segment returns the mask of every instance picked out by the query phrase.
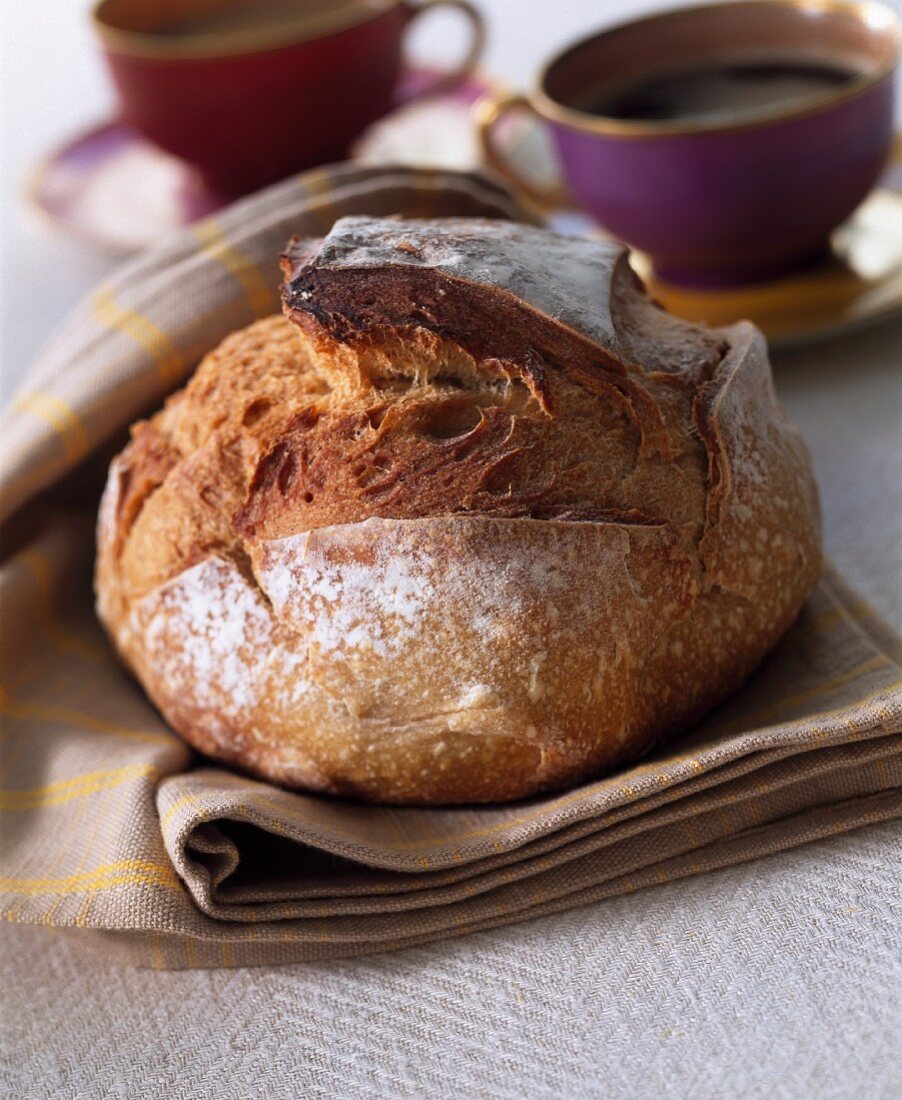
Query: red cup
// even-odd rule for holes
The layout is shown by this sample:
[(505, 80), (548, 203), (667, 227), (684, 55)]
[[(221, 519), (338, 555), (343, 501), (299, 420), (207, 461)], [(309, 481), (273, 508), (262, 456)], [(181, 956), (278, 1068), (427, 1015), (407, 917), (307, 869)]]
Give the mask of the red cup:
[(471, 23), (471, 41), (463, 62), (420, 94), (427, 95), (452, 88), (467, 77), (483, 50), (485, 31), (481, 16), (468, 0), (348, 0), (314, 4), (285, 0), (99, 0), (92, 14), (120, 100), (124, 119), (160, 147), (196, 166), (213, 189), (225, 195), (243, 194), (300, 170), (344, 158), (353, 139), (393, 106), (404, 67), (402, 43), (409, 25), (427, 10), (444, 6), (459, 9)]

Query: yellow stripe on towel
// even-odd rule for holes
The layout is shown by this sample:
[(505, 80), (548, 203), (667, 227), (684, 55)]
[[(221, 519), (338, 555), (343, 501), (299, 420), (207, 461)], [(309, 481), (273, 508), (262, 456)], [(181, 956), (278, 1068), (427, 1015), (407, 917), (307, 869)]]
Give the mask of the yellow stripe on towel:
[(277, 306), (274, 290), (268, 283), (255, 263), (227, 240), (222, 229), (214, 219), (208, 217), (194, 228), (193, 233), (200, 243), (203, 254), (218, 262), (229, 271), (244, 290), (247, 300), (255, 316), (262, 317), (273, 311)]
[(61, 439), (68, 459), (75, 463), (90, 451), (90, 441), (88, 432), (75, 412), (63, 401), (55, 396), (33, 390), (22, 395), (12, 406), (15, 411), (28, 413), (35, 416), (53, 429)]
[(174, 734), (126, 728), (96, 717), (90, 713), (58, 705), (50, 705), (13, 700), (0, 685), (0, 713), (12, 718), (72, 726), (83, 731), (112, 735), (120, 738), (167, 745), (175, 743), (176, 739)]
[(0, 790), (0, 811), (19, 811), (60, 804), (116, 787), (134, 778), (157, 778), (160, 774), (159, 769), (150, 764), (131, 764), (120, 768), (87, 773), (36, 788)]
[(136, 311), (121, 306), (116, 300), (111, 287), (105, 284), (95, 292), (91, 300), (91, 311), (96, 322), (105, 328), (126, 335), (143, 349), (155, 362), (162, 381), (168, 386), (180, 381), (184, 366), (183, 357), (169, 336), (151, 320)]
[(88, 871), (60, 878), (14, 878), (0, 877), (0, 889), (11, 893), (33, 896), (93, 892), (121, 885), (149, 884), (162, 886), (172, 889), (181, 889), (179, 882), (171, 867), (142, 860), (120, 860)]

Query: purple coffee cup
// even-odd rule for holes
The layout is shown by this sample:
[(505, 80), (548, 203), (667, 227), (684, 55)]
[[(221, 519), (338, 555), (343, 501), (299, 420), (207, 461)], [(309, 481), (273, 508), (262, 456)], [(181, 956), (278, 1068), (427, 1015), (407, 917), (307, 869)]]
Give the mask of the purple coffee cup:
[[(566, 49), (545, 67), (531, 96), (492, 96), (477, 107), (483, 147), (489, 163), (524, 193), (547, 205), (568, 201), (589, 213), (607, 232), (648, 255), (658, 277), (685, 285), (712, 286), (754, 282), (783, 274), (824, 254), (831, 231), (846, 219), (872, 189), (887, 160), (893, 139), (894, 71), (902, 38), (898, 16), (882, 4), (847, 0), (738, 0), (666, 12), (600, 32)], [(601, 89), (666, 69), (720, 59), (731, 61), (794, 59), (840, 64), (855, 74), (836, 86), (753, 113), (696, 120), (627, 120), (591, 113), (580, 107)], [(526, 109), (548, 125), (567, 190), (565, 195), (540, 191), (506, 162), (496, 140), (496, 123), (507, 112)]]

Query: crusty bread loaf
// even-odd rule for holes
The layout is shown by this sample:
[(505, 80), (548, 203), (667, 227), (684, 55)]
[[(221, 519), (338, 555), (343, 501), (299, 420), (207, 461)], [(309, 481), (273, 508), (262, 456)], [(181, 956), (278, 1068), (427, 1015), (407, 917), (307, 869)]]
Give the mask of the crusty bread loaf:
[(203, 752), (289, 786), (395, 803), (440, 803), (512, 799), (598, 775), (684, 728), (737, 687), (792, 623), (820, 570), (818, 499), (805, 447), (776, 402), (763, 338), (749, 323), (715, 331), (680, 323), (648, 300), (619, 247), (508, 223), (470, 219), (414, 221), (345, 218), (324, 241), (294, 241), (283, 259), (285, 316), (265, 319), (226, 339), (155, 417), (134, 427), (132, 442), (112, 465), (99, 519), (98, 610), (126, 660), (174, 728)]

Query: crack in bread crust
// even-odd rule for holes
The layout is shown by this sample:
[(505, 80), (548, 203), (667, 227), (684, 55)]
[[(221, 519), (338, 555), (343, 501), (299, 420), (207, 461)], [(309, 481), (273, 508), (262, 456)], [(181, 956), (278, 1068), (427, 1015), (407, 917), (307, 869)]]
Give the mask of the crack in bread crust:
[(354, 219), (341, 220), (324, 241), (295, 241), (284, 257), (284, 316), (264, 319), (224, 340), (155, 417), (134, 426), (132, 442), (113, 464), (99, 519), (98, 610), (123, 654), (172, 725), (202, 750), (281, 783), (376, 800), (431, 803), (515, 798), (600, 773), (678, 731), (738, 686), (790, 624), (816, 581), (820, 566), (818, 502), (807, 451), (775, 400), (763, 338), (749, 324), (714, 331), (677, 321), (648, 299), (619, 248), (498, 221)]

